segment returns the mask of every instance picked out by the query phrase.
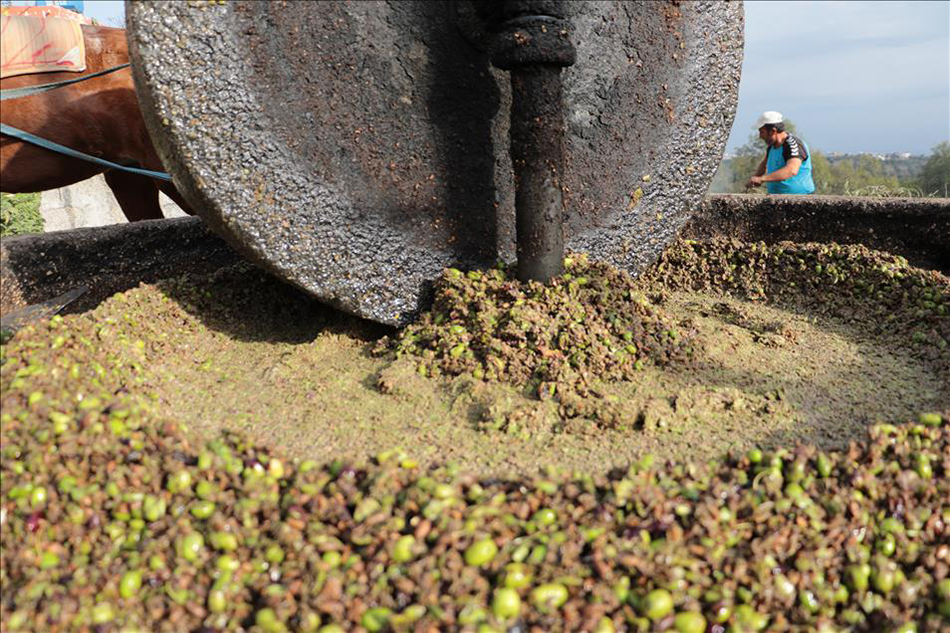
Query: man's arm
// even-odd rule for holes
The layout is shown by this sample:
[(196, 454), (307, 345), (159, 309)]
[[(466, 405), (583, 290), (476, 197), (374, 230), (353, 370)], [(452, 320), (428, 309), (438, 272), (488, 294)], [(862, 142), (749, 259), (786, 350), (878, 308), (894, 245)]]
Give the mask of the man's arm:
[(784, 167), (761, 177), (761, 182), (776, 182), (788, 179), (797, 175), (802, 164), (802, 160), (798, 158), (790, 158)]
[(768, 154), (766, 153), (753, 175), (746, 184), (746, 190), (760, 185), (761, 181), (760, 177), (765, 173)]
[(775, 182), (782, 181), (797, 175), (802, 163), (801, 159), (796, 158), (792, 158), (780, 169), (765, 175), (758, 174), (750, 178), (747, 188), (751, 186), (758, 186), (766, 182)]

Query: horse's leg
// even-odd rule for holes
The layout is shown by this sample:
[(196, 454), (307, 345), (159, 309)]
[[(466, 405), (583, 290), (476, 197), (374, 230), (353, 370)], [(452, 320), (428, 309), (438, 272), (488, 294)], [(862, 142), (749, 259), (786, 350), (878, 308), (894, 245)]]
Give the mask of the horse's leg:
[(160, 191), (166, 195), (188, 215), (195, 215), (195, 211), (190, 207), (183, 197), (171, 183), (167, 182), (162, 182), (160, 183), (156, 183)]
[(164, 217), (159, 204), (158, 189), (151, 178), (140, 175), (113, 169), (105, 172), (105, 179), (113, 193), (128, 221), (133, 222), (142, 220), (159, 219)]

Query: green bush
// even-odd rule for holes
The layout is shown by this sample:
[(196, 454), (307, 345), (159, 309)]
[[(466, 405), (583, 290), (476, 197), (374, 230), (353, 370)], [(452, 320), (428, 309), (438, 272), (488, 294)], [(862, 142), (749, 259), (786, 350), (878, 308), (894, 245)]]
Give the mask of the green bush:
[(950, 159), (950, 142), (945, 141), (935, 146), (919, 177), (919, 186), (926, 195), (934, 197), (950, 197)]
[(0, 236), (4, 237), (9, 236), (33, 233), (42, 233), (44, 229), (43, 219), (39, 211), (41, 193), (23, 193), (17, 194), (1, 193), (0, 198)]

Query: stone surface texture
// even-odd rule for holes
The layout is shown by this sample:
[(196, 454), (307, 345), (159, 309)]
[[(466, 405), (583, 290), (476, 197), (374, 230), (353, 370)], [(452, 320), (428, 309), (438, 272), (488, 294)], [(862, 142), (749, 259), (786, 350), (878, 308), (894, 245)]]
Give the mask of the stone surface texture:
[[(248, 257), (282, 278), (347, 311), (385, 323), (404, 324), (425, 304), (430, 282), (444, 266), (474, 267), (515, 260), (514, 191), (508, 145), (510, 82), (506, 72), (492, 68), (471, 2), (155, 2), (127, 4), (129, 44), (137, 90), (152, 138), (177, 187), (213, 229)], [(649, 264), (675, 236), (705, 193), (719, 163), (733, 121), (742, 62), (743, 14), (741, 2), (569, 2), (577, 62), (563, 72), (566, 163), (563, 185), (567, 204), (566, 245), (636, 272)]]
[(151, 282), (188, 273), (207, 273), (240, 261), (239, 256), (218, 237), (209, 231), (199, 217), (184, 217), (61, 231), (5, 238), (0, 243), (0, 313), (4, 314), (46, 301), (81, 286), (89, 289), (66, 308), (70, 313), (89, 309), (113, 294), (133, 287), (143, 282)]

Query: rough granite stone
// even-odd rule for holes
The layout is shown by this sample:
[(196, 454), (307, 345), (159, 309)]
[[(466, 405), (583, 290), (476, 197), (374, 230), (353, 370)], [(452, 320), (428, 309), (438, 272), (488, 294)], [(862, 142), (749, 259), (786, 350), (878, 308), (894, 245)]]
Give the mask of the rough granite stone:
[[(214, 229), (243, 254), (284, 279), (349, 312), (389, 324), (404, 324), (425, 304), (429, 285), (444, 266), (481, 267), (515, 259), (514, 191), (508, 146), (509, 74), (492, 67), (470, 2), (405, 1), (377, 2), (139, 2), (127, 4), (129, 45), (137, 89), (149, 131), (179, 190)], [(742, 61), (743, 13), (741, 2), (569, 2), (577, 62), (563, 72), (567, 201), (566, 246), (635, 272), (649, 264), (675, 236), (706, 192), (733, 124)]]

